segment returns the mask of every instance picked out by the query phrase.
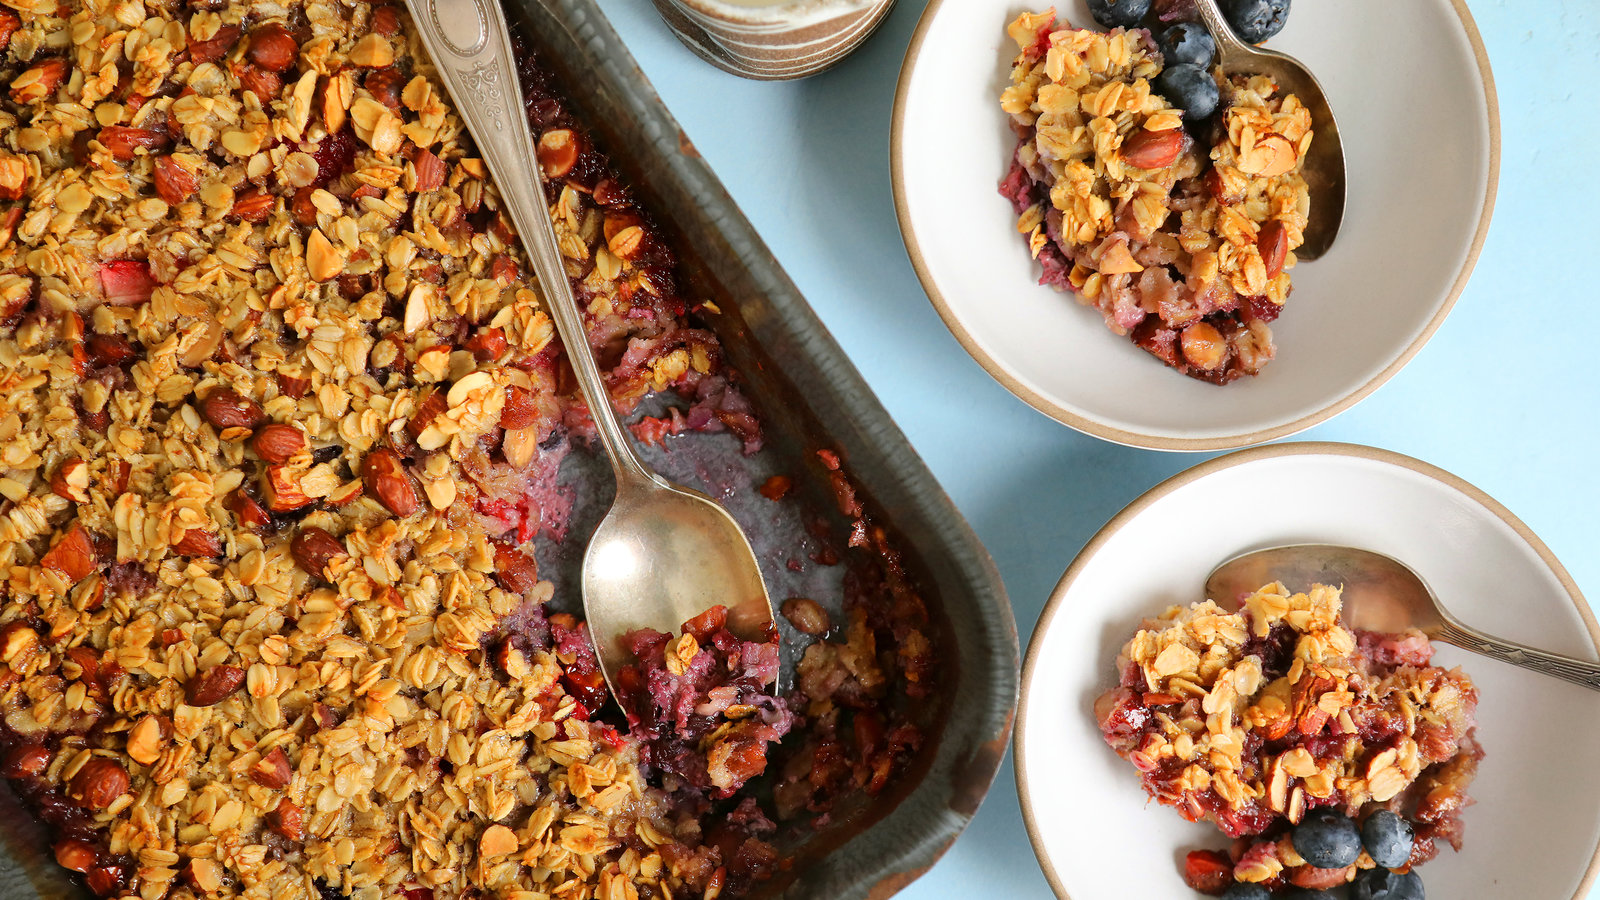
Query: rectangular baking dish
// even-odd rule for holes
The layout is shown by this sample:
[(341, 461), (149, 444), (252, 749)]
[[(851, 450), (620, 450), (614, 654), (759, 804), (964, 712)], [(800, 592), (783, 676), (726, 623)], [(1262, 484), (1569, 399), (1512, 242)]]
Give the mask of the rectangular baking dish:
[[(932, 865), (963, 829), (987, 791), (1009, 740), (1018, 682), (1018, 636), (1003, 585), (986, 551), (660, 101), (593, 0), (505, 0), (514, 31), (535, 50), (578, 116), (663, 230), (677, 253), (686, 296), (711, 300), (722, 312), (709, 318), (763, 424), (766, 448), (756, 457), (744, 457), (726, 436), (683, 435), (662, 448), (643, 448), (647, 458), (669, 476), (717, 495), (750, 531), (776, 602), (801, 594), (838, 610), (844, 566), (787, 566), (797, 547), (816, 546), (817, 516), (837, 535), (849, 525), (833, 503), (829, 475), (816, 453), (836, 452), (870, 517), (888, 530), (936, 620), (941, 650), (941, 688), (919, 759), (881, 795), (835, 811), (830, 825), (813, 830), (805, 822), (779, 836), (789, 867), (754, 896), (840, 900), (887, 897)], [(55, 863), (44, 833), (6, 790), (0, 790), (0, 898), (87, 898)], [(540, 571), (557, 583), (557, 597), (575, 597), (582, 540), (609, 502), (609, 475), (598, 455), (573, 453), (561, 475), (577, 496), (569, 524), (572, 540), (540, 546)], [(784, 514), (752, 488), (771, 474), (789, 475), (799, 502)]]

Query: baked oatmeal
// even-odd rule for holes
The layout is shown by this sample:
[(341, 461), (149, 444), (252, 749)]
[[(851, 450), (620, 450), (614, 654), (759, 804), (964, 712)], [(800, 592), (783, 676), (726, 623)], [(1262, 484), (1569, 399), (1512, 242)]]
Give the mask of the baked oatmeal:
[(1020, 15), (1007, 29), (1020, 50), (1000, 102), (1019, 141), (1000, 192), (1016, 207), (1017, 227), (1043, 270), (1040, 281), (1100, 310), (1108, 327), (1188, 376), (1220, 384), (1259, 372), (1275, 355), (1270, 328), (1291, 292), (1290, 274), (1309, 214), (1308, 190), (1300, 169), (1312, 138), (1310, 114), (1294, 95), (1281, 93), (1266, 76), (1214, 76), (1221, 93), (1217, 111), (1195, 118), (1156, 90), (1164, 58), (1149, 30), (1118, 28), (1105, 32), (1056, 26), (1055, 12)]
[[(535, 545), (561, 536), (573, 495), (556, 478), (562, 459), (593, 430), (498, 196), (399, 6), (334, 0), (8, 3), (0, 9), (0, 423), (0, 773), (51, 830), (54, 857), (102, 897), (509, 899), (736, 896), (783, 871), (783, 834), (823, 827), (846, 798), (880, 791), (922, 743), (914, 706), (936, 688), (928, 615), (889, 538), (862, 510), (834, 453), (820, 451), (851, 534), (834, 539), (819, 515), (817, 564), (847, 566), (845, 597), (805, 618), (815, 629), (789, 695), (714, 711), (731, 725), (702, 746), (630, 725), (609, 697), (583, 625), (536, 564)], [(634, 425), (648, 442), (700, 430), (760, 453), (762, 429), (716, 339), (678, 282), (671, 249), (527, 52), (518, 57), (561, 249), (616, 405), (627, 412), (657, 394), (668, 410)], [(706, 779), (683, 775), (688, 750), (707, 754)]]
[(1203, 850), (1191, 855), (1186, 875), (1192, 886), (1216, 893), (1236, 882), (1321, 889), (1354, 880), (1362, 870), (1374, 868), (1373, 855), (1355, 844), (1337, 865), (1308, 863), (1307, 822), (1331, 815), (1338, 824), (1370, 819), (1380, 809), (1400, 815), (1413, 835), (1409, 853), (1385, 866), (1404, 870), (1433, 858), (1442, 842), (1460, 850), (1468, 788), (1482, 755), (1475, 738), (1476, 689), (1467, 674), (1430, 665), (1433, 647), (1420, 631), (1390, 634), (1348, 629), (1341, 623), (1340, 589), (1317, 584), (1307, 593), (1291, 593), (1275, 582), (1246, 597), (1239, 612), (1229, 613), (1211, 601), (1171, 609), (1142, 625), (1118, 656), (1119, 685), (1098, 698), (1094, 711), (1108, 744), (1137, 768), (1147, 794), (1191, 821), (1208, 820), (1236, 841), (1228, 855)]

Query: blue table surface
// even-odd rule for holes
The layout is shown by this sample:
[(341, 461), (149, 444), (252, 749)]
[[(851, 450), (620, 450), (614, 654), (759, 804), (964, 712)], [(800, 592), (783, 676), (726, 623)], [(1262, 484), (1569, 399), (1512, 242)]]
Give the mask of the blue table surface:
[[(602, 5), (663, 100), (985, 543), (1004, 577), (1024, 645), (1051, 589), (1077, 552), (1108, 519), (1149, 487), (1209, 457), (1123, 448), (1079, 434), (1035, 412), (996, 383), (951, 337), (923, 293), (905, 254), (896, 222), (889, 173), (890, 118), (898, 72), (924, 1), (900, 0), (881, 30), (855, 54), (828, 72), (796, 83), (755, 83), (727, 75), (698, 60), (670, 35), (647, 0), (606, 0)], [(1600, 426), (1600, 342), (1594, 334), (1596, 224), (1600, 185), (1592, 164), (1600, 134), (1600, 3), (1595, 0), (1468, 0), (1487, 45), (1499, 93), (1503, 152), (1494, 222), (1471, 282), (1436, 335), (1405, 369), (1357, 407), (1295, 438), (1369, 444), (1408, 454), (1458, 474), (1505, 504), (1548, 544), (1589, 597), (1600, 599), (1600, 480), (1596, 473)], [(1026, 840), (1008, 756), (989, 796), (967, 832), (934, 868), (899, 895), (910, 900), (956, 896), (1051, 897)]]

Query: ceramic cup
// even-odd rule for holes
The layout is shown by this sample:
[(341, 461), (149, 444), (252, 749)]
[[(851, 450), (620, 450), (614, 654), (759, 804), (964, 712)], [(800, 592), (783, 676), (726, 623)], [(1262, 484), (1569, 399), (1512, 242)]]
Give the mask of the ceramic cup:
[(761, 80), (797, 79), (828, 68), (860, 45), (886, 17), (895, 0), (652, 0), (663, 18), (679, 39), (695, 53), (720, 68), (744, 77)]

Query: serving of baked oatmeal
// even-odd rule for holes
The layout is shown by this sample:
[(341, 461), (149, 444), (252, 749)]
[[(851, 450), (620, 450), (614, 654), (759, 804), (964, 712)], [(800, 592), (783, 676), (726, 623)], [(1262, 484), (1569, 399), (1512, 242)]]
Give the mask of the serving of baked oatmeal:
[[(682, 722), (629, 723), (609, 697), (583, 626), (538, 567), (533, 542), (562, 534), (572, 495), (556, 483), (562, 459), (593, 430), (493, 186), (398, 6), (336, 0), (6, 3), (0, 17), (0, 383), (0, 773), (52, 832), (54, 857), (101, 897), (568, 900), (735, 896), (782, 872), (781, 829), (823, 827), (839, 798), (880, 791), (923, 741), (912, 706), (936, 687), (928, 614), (885, 532), (866, 516), (834, 454), (822, 451), (843, 515), (855, 523), (843, 604), (800, 606), (815, 638), (798, 664), (798, 685), (781, 699), (753, 697), (777, 661), (699, 630), (716, 651), (673, 647), (690, 670), (741, 656), (747, 674), (661, 689), (696, 702)], [(634, 426), (648, 442), (699, 430), (759, 453), (762, 429), (699, 306), (682, 293), (670, 248), (528, 53), (518, 59), (561, 248), (614, 400), (624, 412), (659, 392), (669, 409)]]
[[(1054, 11), (1021, 14), (1007, 29), (1020, 51), (1000, 101), (1018, 141), (1000, 192), (1016, 207), (1017, 228), (1042, 268), (1040, 281), (1099, 309), (1108, 327), (1188, 376), (1220, 384), (1260, 372), (1276, 353), (1268, 324), (1278, 316), (1291, 291), (1290, 274), (1309, 214), (1308, 189), (1299, 169), (1312, 139), (1310, 114), (1293, 94), (1282, 94), (1268, 77), (1213, 75), (1217, 85), (1160, 84), (1164, 55), (1148, 29), (1119, 27), (1103, 32), (1058, 25)], [(1194, 63), (1170, 66), (1202, 76)]]
[(1191, 821), (1208, 820), (1236, 841), (1228, 853), (1190, 852), (1184, 874), (1192, 887), (1217, 895), (1237, 883), (1321, 890), (1397, 870), (1402, 874), (1434, 857), (1443, 842), (1461, 848), (1467, 791), (1483, 754), (1475, 740), (1477, 691), (1467, 674), (1430, 665), (1433, 647), (1421, 631), (1386, 634), (1344, 628), (1339, 589), (1322, 585), (1300, 594), (1271, 583), (1246, 598), (1239, 613), (1230, 613), (1208, 600), (1146, 621), (1117, 657), (1119, 683), (1094, 704), (1099, 726), (1111, 748), (1134, 765), (1148, 795)]

